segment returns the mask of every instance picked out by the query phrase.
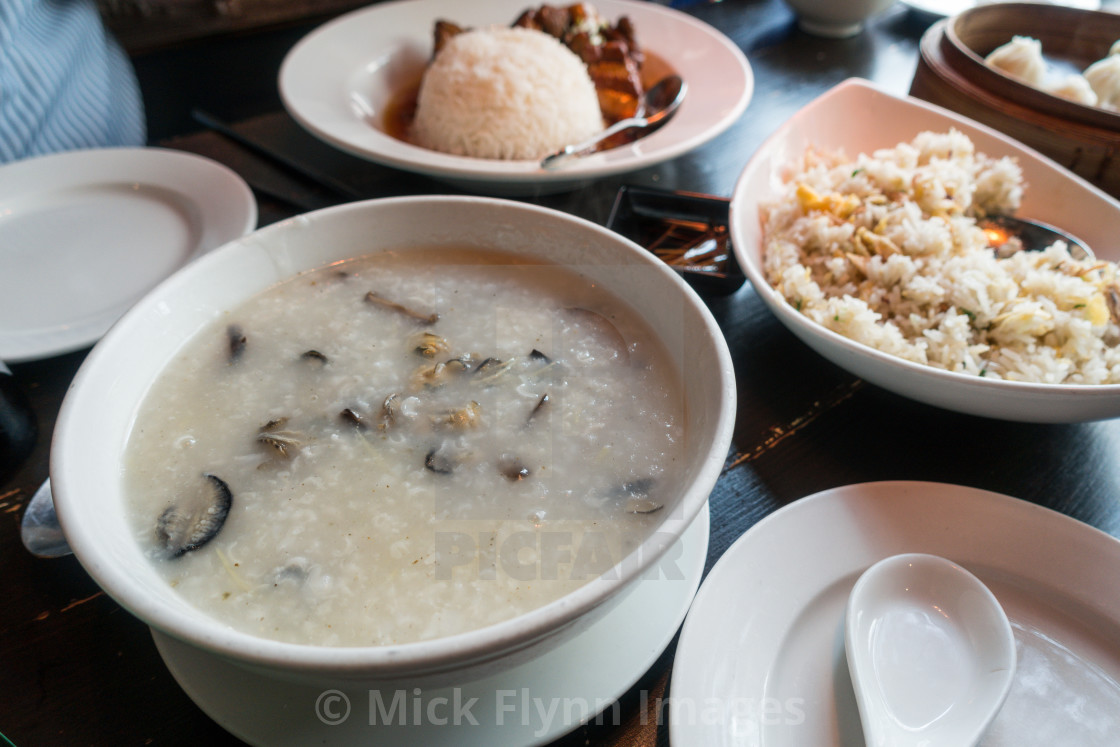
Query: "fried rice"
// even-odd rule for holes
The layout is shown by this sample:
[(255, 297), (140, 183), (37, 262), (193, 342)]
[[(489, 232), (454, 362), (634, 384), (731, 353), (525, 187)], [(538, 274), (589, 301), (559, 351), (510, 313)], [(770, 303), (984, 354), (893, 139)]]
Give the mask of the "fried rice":
[(1041, 251), (1019, 251), (998, 257), (975, 220), (986, 215), (1011, 214), (1019, 207), (1024, 187), (1021, 170), (1013, 159), (986, 157), (961, 131), (945, 133), (922, 132), (911, 142), (855, 157), (810, 151), (793, 168), (782, 195), (762, 208), (765, 272), (770, 283), (802, 314), (841, 335), (906, 360), (964, 374), (1017, 381), (1062, 384), (1120, 384), (1117, 266), (1113, 263), (1072, 257), (1064, 241)]

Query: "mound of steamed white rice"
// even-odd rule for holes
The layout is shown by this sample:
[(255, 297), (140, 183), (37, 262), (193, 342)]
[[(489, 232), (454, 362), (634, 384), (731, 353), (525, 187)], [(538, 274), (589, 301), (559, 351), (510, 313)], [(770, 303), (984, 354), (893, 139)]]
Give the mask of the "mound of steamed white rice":
[(584, 63), (560, 41), (544, 32), (522, 28), (491, 28), (464, 32), (453, 37), (439, 52), (426, 71), (419, 92), (412, 136), (417, 145), (447, 153), (489, 159), (534, 160), (591, 136), (603, 128), (597, 94)]
[(989, 214), (1008, 214), (1018, 208), (1023, 188), (1022, 172), (1012, 158), (993, 159), (977, 152), (966, 134), (952, 132), (919, 134), (912, 142), (849, 159), (839, 155), (809, 152), (798, 166), (780, 199), (763, 206), (764, 266), (769, 282), (800, 312), (829, 329), (874, 348), (911, 361), (951, 371), (1017, 381), (1076, 384), (1120, 383), (1120, 330), (1114, 317), (1120, 304), (1116, 264), (1072, 258), (1063, 241), (1041, 252), (1021, 251), (1001, 259), (992, 250), (974, 218)]

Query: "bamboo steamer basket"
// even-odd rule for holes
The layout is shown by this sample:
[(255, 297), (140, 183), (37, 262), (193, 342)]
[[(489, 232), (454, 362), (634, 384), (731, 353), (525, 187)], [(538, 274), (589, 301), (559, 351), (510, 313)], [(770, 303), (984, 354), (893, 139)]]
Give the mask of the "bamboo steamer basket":
[(1114, 196), (1120, 197), (1120, 113), (1076, 103), (1040, 90), (985, 64), (984, 57), (1017, 34), (1038, 39), (1048, 60), (1062, 60), (1080, 71), (1107, 55), (1111, 45), (1120, 39), (1120, 14), (1033, 3), (1002, 3), (978, 6), (933, 24), (921, 38), (919, 63), (909, 92), (913, 95), (952, 110), (1001, 131), (1044, 154)]

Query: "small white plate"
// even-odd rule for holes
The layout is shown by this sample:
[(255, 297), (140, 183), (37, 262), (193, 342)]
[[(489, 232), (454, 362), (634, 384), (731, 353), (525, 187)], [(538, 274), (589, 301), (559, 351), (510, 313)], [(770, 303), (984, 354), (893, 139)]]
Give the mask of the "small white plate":
[(0, 361), (17, 362), (38, 359), (77, 350), (96, 342), (133, 302), (167, 276), (196, 257), (254, 229), (257, 218), (256, 203), (246, 182), (225, 166), (194, 154), (153, 148), (112, 148), (73, 151), (23, 160), (0, 167)]
[(533, 660), (460, 687), (420, 690), (403, 681), (398, 690), (357, 691), (340, 682), (337, 689), (321, 690), (261, 676), (153, 630), (153, 638), (170, 671), (189, 697), (223, 728), (250, 744), (277, 747), (309, 745), (449, 746), (460, 747), (500, 745), (511, 747), (545, 744), (594, 719), (602, 711), (602, 723), (618, 723), (612, 704), (632, 687), (665, 650), (676, 633), (699, 586), (707, 556), (709, 533), (709, 506), (705, 503), (698, 516), (651, 572), (658, 576), (639, 579), (623, 600), (579, 635)]
[(863, 745), (859, 716), (844, 654), (844, 613), (851, 587), (867, 568), (887, 556), (912, 552), (936, 554), (954, 561), (980, 578), (1003, 605), (1015, 633), (1018, 663), (1010, 695), (982, 743), (989, 747), (1067, 744), (1082, 747), (1114, 745), (1120, 730), (1120, 601), (1115, 580), (1120, 572), (1120, 541), (1081, 522), (1028, 502), (975, 488), (923, 482), (884, 482), (844, 486), (797, 500), (760, 521), (731, 546), (713, 568), (698, 593), (683, 628), (673, 668), (669, 720), (672, 745), (730, 745), (758, 747)]
[[(1017, 0), (903, 0), (904, 4), (916, 10), (932, 16), (941, 17), (951, 16), (980, 5), (995, 4)], [(1100, 0), (1034, 0), (1042, 4), (1049, 4), (1089, 10), (1098, 10), (1101, 6)]]
[(685, 101), (672, 119), (657, 131), (629, 145), (594, 154), (553, 171), (542, 170), (536, 161), (505, 161), (454, 156), (415, 146), (392, 137), (384, 130), (383, 115), (394, 94), (418, 80), (431, 54), (434, 21), (441, 18), (466, 26), (509, 25), (527, 6), (522, 0), (394, 0), (346, 14), (312, 32), (289, 52), (280, 70), (279, 89), (286, 108), (299, 123), (322, 140), (352, 154), (385, 165), (434, 177), (468, 190), (497, 195), (540, 194), (567, 190), (601, 177), (645, 168), (684, 154), (722, 133), (743, 114), (753, 91), (753, 73), (742, 51), (722, 33), (686, 14), (648, 2), (629, 0), (598, 0), (594, 4), (603, 16), (612, 21), (625, 14), (632, 19), (638, 43), (678, 72), (690, 86)]
[(750, 158), (732, 193), (729, 225), (736, 258), (759, 296), (784, 325), (821, 355), (867, 381), (915, 400), (974, 415), (1028, 422), (1073, 422), (1120, 417), (1120, 385), (1080, 385), (1038, 384), (985, 378), (933, 368), (890, 355), (829, 330), (796, 310), (767, 280), (762, 265), (761, 205), (775, 198), (784, 189), (783, 177), (810, 147), (827, 152), (843, 151), (850, 157), (907, 142), (923, 131), (947, 132), (952, 127), (968, 135), (980, 153), (1016, 158), (1027, 186), (1018, 214), (1062, 227), (1087, 242), (1101, 259), (1120, 262), (1120, 242), (1115, 241), (1115, 226), (1120, 224), (1120, 202), (1046, 157), (999, 132), (953, 112), (909, 96), (895, 96), (862, 79), (848, 79), (809, 103), (781, 126)]

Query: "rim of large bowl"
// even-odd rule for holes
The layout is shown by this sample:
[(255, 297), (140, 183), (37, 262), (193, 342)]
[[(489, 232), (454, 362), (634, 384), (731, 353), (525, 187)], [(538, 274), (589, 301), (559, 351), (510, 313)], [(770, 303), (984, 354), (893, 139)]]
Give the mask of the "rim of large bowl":
[[(720, 328), (699, 295), (668, 267), (630, 240), (588, 220), (547, 208), (491, 197), (432, 195), (373, 199), (331, 207), (264, 228), (229, 243), (173, 274), (136, 304), (91, 352), (73, 380), (60, 411), (52, 445), (51, 470), (59, 517), (76, 558), (96, 582), (119, 604), (145, 623), (183, 641), (237, 661), (293, 672), (384, 675), (446, 671), (468, 663), (497, 659), (521, 649), (561, 629), (615, 595), (655, 564), (669, 547), (661, 539), (667, 531), (677, 538), (699, 513), (721, 471), (733, 434), (736, 392), (731, 357)], [(87, 380), (103, 369), (116, 365), (114, 354), (138, 319), (148, 313), (168, 287), (189, 281), (228, 254), (294, 224), (330, 220), (334, 215), (357, 210), (388, 210), (407, 204), (466, 204), (493, 211), (514, 210), (571, 223), (597, 240), (617, 245), (626, 257), (652, 267), (679, 292), (693, 313), (701, 319), (719, 362), (718, 387), (723, 404), (711, 432), (712, 447), (680, 497), (678, 510), (667, 516), (641, 544), (606, 573), (555, 601), (496, 624), (450, 636), (399, 645), (337, 647), (279, 642), (235, 630), (201, 612), (189, 618), (144, 595), (129, 577), (129, 571), (106, 561), (96, 539), (85, 530), (71, 502), (72, 488), (81, 484), (80, 475), (71, 474), (69, 451), (79, 436), (76, 426), (83, 400), (93, 395), (86, 392)], [(170, 361), (166, 356), (154, 366), (157, 372)]]

